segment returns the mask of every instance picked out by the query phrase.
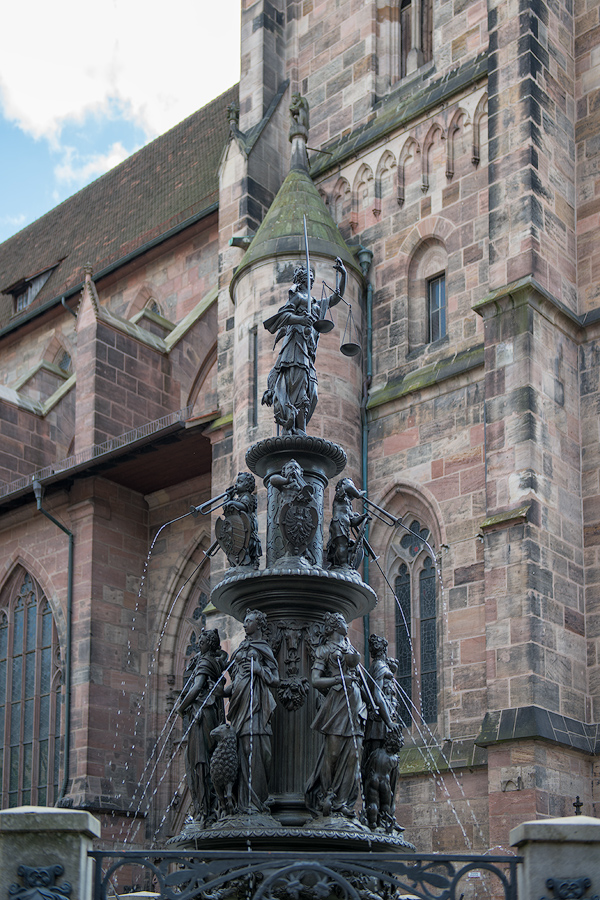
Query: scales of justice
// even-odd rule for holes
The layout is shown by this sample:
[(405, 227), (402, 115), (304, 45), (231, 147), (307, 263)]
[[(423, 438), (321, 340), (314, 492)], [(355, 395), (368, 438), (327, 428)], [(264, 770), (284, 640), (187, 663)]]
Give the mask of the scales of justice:
[[(188, 736), (186, 770), (194, 817), (170, 843), (180, 848), (225, 850), (268, 849), (413, 851), (395, 818), (394, 795), (402, 739), (394, 661), (387, 656), (387, 640), (372, 634), (369, 643), (371, 663), (367, 670), (348, 636), (348, 623), (375, 608), (376, 596), (357, 571), (365, 553), (374, 554), (365, 536), (367, 522), (375, 515), (393, 526), (399, 523), (342, 475), (346, 462), (345, 450), (334, 442), (306, 433), (317, 403), (316, 363), (319, 335), (334, 328), (329, 309), (345, 299), (346, 271), (341, 259), (335, 260), (336, 287), (317, 301), (312, 295), (314, 279), (304, 218), (305, 259), (297, 263), (286, 303), (263, 324), (275, 338), (276, 357), (261, 402), (272, 408), (278, 433), (247, 448), (247, 468), (224, 493), (191, 510), (201, 516), (221, 509), (209, 555), (223, 549), (230, 566), (210, 597), (216, 608), (243, 623), (245, 637), (228, 659), (216, 630), (201, 632), (198, 652), (187, 667), (178, 710), (185, 719)], [(262, 543), (257, 524), (256, 475), (267, 489), (266, 562), (261, 569)], [(351, 306), (341, 351), (350, 357), (361, 351), (353, 341)], [(329, 523), (325, 524), (324, 493), (330, 479), (337, 479)]]

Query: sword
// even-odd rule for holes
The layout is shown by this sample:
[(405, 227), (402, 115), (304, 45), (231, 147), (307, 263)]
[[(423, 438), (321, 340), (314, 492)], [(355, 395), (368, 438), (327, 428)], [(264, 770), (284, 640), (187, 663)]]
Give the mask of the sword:
[(309, 253), (307, 232), (306, 217), (307, 216), (303, 215), (305, 248), (307, 277), (307, 313), (310, 317), (312, 310), (311, 294), (310, 275)]

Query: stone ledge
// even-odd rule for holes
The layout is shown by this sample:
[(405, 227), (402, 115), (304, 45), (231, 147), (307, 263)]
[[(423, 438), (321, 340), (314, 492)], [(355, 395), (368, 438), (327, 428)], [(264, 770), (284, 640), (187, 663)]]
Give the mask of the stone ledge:
[(529, 512), (532, 504), (529, 502), (518, 507), (499, 513), (484, 520), (479, 527), (482, 532), (509, 527), (515, 524), (521, 524), (527, 521)]
[(403, 748), (399, 753), (399, 778), (419, 775), (427, 775), (433, 772), (446, 772), (466, 768), (472, 769), (487, 766), (487, 753), (484, 747), (476, 745), (472, 738), (471, 740), (457, 740), (452, 742), (446, 751), (443, 744), (434, 746), (416, 745)]
[(489, 747), (499, 743), (518, 740), (539, 739), (581, 751), (596, 756), (600, 750), (599, 725), (583, 723), (554, 712), (533, 706), (489, 712), (485, 716), (479, 733), (474, 742), (481, 747)]
[(0, 811), (0, 831), (4, 833), (31, 832), (73, 832), (86, 835), (92, 838), (99, 837), (101, 832), (100, 822), (87, 811), (46, 807), (24, 806)]
[(510, 842), (512, 846), (520, 846), (531, 841), (557, 843), (573, 842), (580, 843), (600, 843), (600, 818), (583, 816), (558, 818), (540, 821), (536, 820), (525, 822), (510, 830)]
[(372, 409), (391, 401), (431, 386), (484, 365), (484, 344), (478, 345), (396, 378), (391, 378), (385, 386), (373, 392), (367, 403), (367, 409)]

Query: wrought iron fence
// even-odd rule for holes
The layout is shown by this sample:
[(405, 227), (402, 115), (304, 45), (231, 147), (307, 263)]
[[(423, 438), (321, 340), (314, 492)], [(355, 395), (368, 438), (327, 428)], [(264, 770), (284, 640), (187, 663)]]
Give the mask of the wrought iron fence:
[(313, 853), (297, 848), (293, 851), (191, 852), (170, 851), (141, 853), (92, 851), (89, 855), (95, 859), (94, 900), (109, 900), (142, 891), (149, 891), (162, 900), (240, 900), (392, 900), (417, 897), (421, 900), (468, 900), (472, 898), (498, 898), (517, 900), (517, 868), (522, 859), (514, 856), (465, 855), (332, 852)]

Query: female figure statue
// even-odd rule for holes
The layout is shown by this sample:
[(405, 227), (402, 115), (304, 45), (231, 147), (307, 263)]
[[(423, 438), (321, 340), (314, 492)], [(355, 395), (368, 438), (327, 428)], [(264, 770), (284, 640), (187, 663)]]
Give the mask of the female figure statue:
[(363, 697), (358, 667), (361, 657), (347, 638), (348, 627), (343, 615), (336, 613), (327, 613), (324, 622), (325, 642), (317, 648), (311, 675), (312, 685), (324, 695), (324, 700), (310, 727), (324, 734), (324, 742), (318, 757), (315, 769), (309, 780), (306, 793), (308, 807), (317, 814), (353, 816), (355, 803), (359, 793), (362, 746), (367, 710)]
[(186, 775), (192, 800), (194, 819), (204, 824), (214, 817), (216, 799), (209, 772), (210, 757), (215, 745), (211, 731), (225, 721), (223, 697), (215, 688), (226, 666), (227, 656), (221, 648), (218, 630), (202, 630), (199, 640), (199, 651), (186, 669), (184, 693), (177, 705), (177, 711), (183, 716), (186, 723), (190, 722), (186, 754)]
[(328, 306), (333, 306), (343, 298), (346, 281), (346, 271), (341, 259), (337, 258), (334, 267), (339, 276), (336, 289), (323, 305), (312, 296), (311, 291), (314, 281), (314, 273), (310, 272), (310, 285), (306, 266), (300, 264), (295, 267), (288, 300), (275, 315), (264, 321), (264, 327), (271, 333), (276, 335), (275, 344), (283, 341), (277, 360), (268, 377), (267, 388), (262, 397), (262, 405), (273, 406), (275, 422), (282, 428), (283, 434), (304, 434), (317, 404), (317, 380), (315, 362), (318, 338), (318, 323), (327, 311)]
[(238, 805), (240, 812), (251, 812), (264, 811), (269, 794), (269, 779), (271, 767), (271, 743), (272, 731), (270, 720), (276, 705), (274, 691), (279, 685), (278, 667), (272, 650), (264, 637), (267, 627), (267, 619), (263, 612), (248, 609), (243, 623), (246, 636), (234, 654), (231, 669), (232, 682), (225, 688), (224, 695), (230, 697), (228, 718), (237, 735), (239, 760)]

